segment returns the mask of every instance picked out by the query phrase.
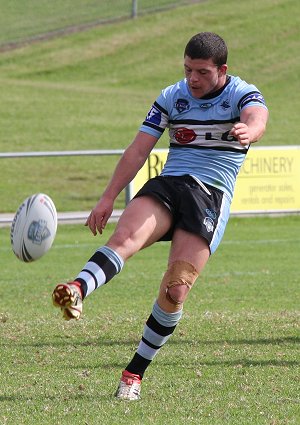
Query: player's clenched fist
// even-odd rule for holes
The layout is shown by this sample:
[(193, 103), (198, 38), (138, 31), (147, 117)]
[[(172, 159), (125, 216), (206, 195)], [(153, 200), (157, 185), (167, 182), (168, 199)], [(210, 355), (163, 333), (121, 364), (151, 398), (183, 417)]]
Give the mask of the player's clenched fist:
[(249, 132), (249, 128), (247, 124), (241, 122), (237, 122), (232, 128), (230, 132), (230, 135), (234, 136), (242, 145), (248, 145), (251, 141)]

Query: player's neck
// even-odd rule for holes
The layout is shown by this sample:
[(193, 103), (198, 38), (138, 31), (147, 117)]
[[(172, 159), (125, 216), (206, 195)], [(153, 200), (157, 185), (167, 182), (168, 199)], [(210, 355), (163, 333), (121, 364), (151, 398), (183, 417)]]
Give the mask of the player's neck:
[(224, 77), (213, 91), (202, 97), (202, 99), (208, 99), (216, 97), (220, 95), (225, 88), (229, 83), (231, 78), (228, 75), (224, 75)]

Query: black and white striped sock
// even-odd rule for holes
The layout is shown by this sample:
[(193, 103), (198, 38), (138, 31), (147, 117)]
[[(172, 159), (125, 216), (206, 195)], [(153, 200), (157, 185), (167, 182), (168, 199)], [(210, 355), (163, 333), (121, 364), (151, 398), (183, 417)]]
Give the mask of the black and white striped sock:
[(82, 270), (75, 279), (76, 281), (80, 283), (84, 299), (87, 296), (96, 289), (106, 283), (110, 280), (117, 274), (121, 271), (124, 265), (124, 260), (112, 249), (106, 246), (102, 246), (104, 247), (99, 248), (89, 260)]
[(153, 307), (152, 312), (147, 321), (144, 328), (143, 335), (137, 350), (132, 360), (126, 368), (126, 370), (132, 373), (140, 375), (142, 378), (145, 371), (160, 349), (167, 341), (174, 331), (182, 315), (182, 310), (174, 313), (168, 313), (163, 311), (156, 302)]

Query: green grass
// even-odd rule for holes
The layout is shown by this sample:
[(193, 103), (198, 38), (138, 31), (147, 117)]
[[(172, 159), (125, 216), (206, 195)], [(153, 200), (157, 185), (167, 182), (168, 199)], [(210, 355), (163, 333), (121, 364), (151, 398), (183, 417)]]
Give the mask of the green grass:
[[(112, 2), (105, 0), (68, 0), (61, 1), (55, 0), (49, 2), (45, 0), (30, 0), (25, 3), (20, 0), (11, 0), (8, 2), (4, 0), (0, 0), (0, 7), (1, 11), (0, 20), (0, 46), (5, 43), (22, 41), (29, 38), (38, 36), (47, 32), (56, 32), (69, 27), (90, 25), (94, 23), (121, 18), (129, 18), (132, 14), (132, 0), (115, 0)], [(137, 4), (138, 14), (149, 12), (161, 8), (179, 4), (188, 3), (188, 1), (180, 0), (138, 0)]]
[[(294, 135), (298, 134), (299, 86), (300, 65), (298, 59), (300, 46), (298, 0), (233, 1), (211, 0), (151, 15), (143, 16), (136, 20), (97, 27), (91, 30), (23, 47), (0, 55), (0, 79), (1, 125), (0, 152), (40, 150), (121, 149), (130, 143), (153, 101), (164, 87), (183, 77), (182, 52), (187, 41), (196, 31), (209, 30), (219, 33), (226, 39), (229, 47), (229, 71), (256, 85), (262, 90), (270, 110), (269, 127), (260, 145), (298, 144)], [(74, 158), (22, 160), (1, 159), (2, 178), (0, 196), (0, 212), (15, 211), (20, 202), (27, 196), (38, 191), (49, 193), (54, 199), (59, 211), (91, 209), (107, 182), (114, 164), (104, 157), (84, 159)], [(38, 7), (35, 21), (37, 26), (42, 23), (45, 15)], [(166, 134), (157, 147), (166, 147), (168, 143)], [(124, 205), (123, 194), (116, 207)], [(15, 9), (16, 14), (22, 16), (22, 9)]]
[(73, 278), (83, 266), (96, 247), (104, 242), (113, 229), (111, 224), (101, 239), (92, 237), (86, 228), (79, 226), (59, 226), (56, 239), (50, 252), (37, 262), (29, 264), (20, 263), (9, 249), (9, 229), (0, 229), (0, 330), (1, 334), (0, 411), (0, 424), (74, 424), (105, 425), (118, 424), (151, 425), (179, 424), (228, 425), (296, 425), (300, 422), (299, 405), (299, 350), (299, 294), (298, 257), (300, 242), (297, 232), (300, 222), (299, 216), (277, 218), (230, 219), (222, 245), (209, 263), (193, 289), (185, 306), (185, 314), (174, 335), (152, 363), (144, 378), (141, 401), (137, 403), (117, 402), (113, 396), (122, 369), (132, 357), (140, 338), (144, 323), (151, 310), (166, 263), (169, 243), (157, 244), (140, 253), (126, 264), (120, 275), (86, 299), (83, 319), (78, 322), (63, 322), (58, 311), (51, 306), (50, 297), (55, 283)]
[(45, 0), (31, 0), (25, 3), (19, 0), (11, 0), (8, 2), (4, 0), (0, 0), (1, 11), (0, 40), (1, 43), (18, 41), (27, 38), (36, 36), (47, 31), (53, 31), (73, 25), (79, 25), (100, 19), (112, 18), (114, 15), (121, 16), (126, 16), (130, 15), (130, 1), (125, 1), (117, 0), (116, 8), (115, 10), (110, 2), (89, 0), (84, 2), (77, 0), (69, 0), (62, 2), (55, 0), (49, 2)]

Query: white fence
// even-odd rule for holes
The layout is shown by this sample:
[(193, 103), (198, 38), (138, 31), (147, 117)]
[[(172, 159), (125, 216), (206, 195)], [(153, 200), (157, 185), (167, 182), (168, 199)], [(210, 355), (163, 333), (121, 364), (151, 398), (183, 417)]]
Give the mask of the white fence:
[(44, 151), (22, 152), (14, 152), (0, 153), (0, 158), (10, 158), (33, 157), (46, 157), (69, 156), (84, 156), (107, 155), (122, 155), (125, 150), (96, 150), (62, 151)]

